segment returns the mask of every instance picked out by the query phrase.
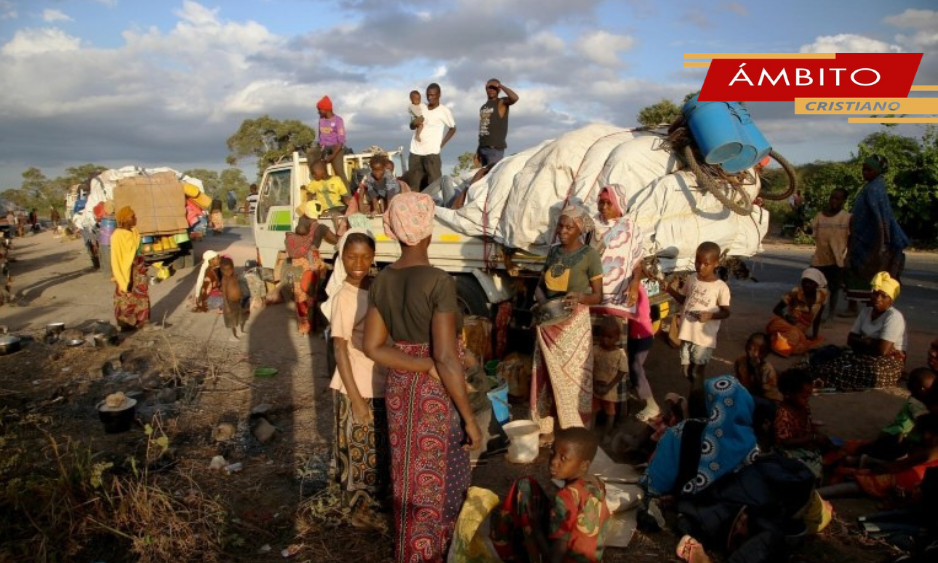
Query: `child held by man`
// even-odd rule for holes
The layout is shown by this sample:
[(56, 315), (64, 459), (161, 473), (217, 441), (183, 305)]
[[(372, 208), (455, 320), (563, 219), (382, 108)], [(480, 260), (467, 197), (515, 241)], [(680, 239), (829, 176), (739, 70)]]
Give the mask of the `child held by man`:
[(410, 116), (410, 125), (414, 128), (415, 134), (415, 138), (418, 142), (421, 141), (421, 134), (423, 127), (423, 115), (428, 109), (426, 105), (421, 100), (421, 95), (419, 91), (414, 90), (409, 93), (410, 104), (408, 108)]
[(572, 427), (556, 432), (549, 465), (550, 476), (556, 482), (562, 482), (563, 486), (551, 500), (534, 477), (525, 477), (516, 481), (493, 517), (491, 535), (495, 549), (504, 561), (572, 561), (594, 563), (602, 560), (610, 513), (606, 503), (606, 493), (604, 483), (588, 471), (598, 448), (596, 436), (592, 431), (579, 427)]
[(695, 274), (688, 277), (682, 288), (676, 288), (670, 285), (666, 288), (669, 294), (683, 306), (680, 322), (679, 337), (681, 344), (680, 353), (683, 373), (690, 383), (691, 390), (702, 387), (706, 366), (710, 359), (717, 344), (717, 336), (722, 320), (730, 317), (730, 291), (728, 286), (717, 274), (721, 249), (716, 243), (707, 241), (698, 246), (695, 258)]

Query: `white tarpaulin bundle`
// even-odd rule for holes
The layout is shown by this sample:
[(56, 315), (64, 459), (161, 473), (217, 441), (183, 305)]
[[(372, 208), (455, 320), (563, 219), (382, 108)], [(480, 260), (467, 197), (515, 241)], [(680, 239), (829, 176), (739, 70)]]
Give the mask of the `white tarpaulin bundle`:
[(188, 176), (168, 167), (146, 168), (141, 168), (133, 166), (127, 166), (117, 169), (110, 169), (103, 172), (91, 180), (86, 206), (82, 211), (72, 216), (72, 223), (76, 228), (89, 231), (94, 228), (96, 221), (93, 210), (98, 203), (113, 199), (113, 192), (119, 180), (139, 176), (147, 176), (163, 172), (172, 172), (182, 182), (196, 186), (203, 192), (203, 184), (201, 180)]
[[(470, 186), (464, 207), (458, 210), (437, 208), (437, 217), (453, 229), (469, 236), (489, 235), (506, 246), (544, 255), (551, 242), (561, 208), (566, 200), (583, 204), (590, 210), (597, 211), (597, 196), (602, 187), (613, 184), (624, 186), (628, 199), (628, 213), (645, 232), (646, 254), (658, 254), (665, 268), (692, 266), (695, 249), (703, 241), (713, 241), (735, 256), (750, 256), (760, 251), (762, 238), (768, 230), (769, 214), (757, 205), (749, 215), (740, 215), (728, 209), (707, 191), (698, 189), (694, 174), (682, 169), (683, 164), (667, 147), (661, 132), (640, 131), (599, 124), (593, 124), (503, 159), (485, 178)], [(758, 195), (759, 183), (744, 187), (752, 200)]]

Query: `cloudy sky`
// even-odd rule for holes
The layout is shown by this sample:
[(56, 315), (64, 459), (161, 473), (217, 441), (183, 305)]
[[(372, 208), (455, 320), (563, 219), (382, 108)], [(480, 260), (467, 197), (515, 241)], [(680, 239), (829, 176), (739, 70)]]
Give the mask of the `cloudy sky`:
[[(751, 2), (687, 0), (251, 0), (0, 0), (0, 188), (19, 187), (22, 170), (35, 165), (52, 178), (69, 166), (86, 163), (224, 169), (225, 141), (245, 119), (267, 113), (276, 118), (297, 118), (315, 126), (315, 101), (327, 93), (347, 123), (350, 146), (360, 149), (376, 144), (388, 148), (409, 144), (406, 109), (408, 92), (435, 80), (442, 85), (443, 102), (453, 109), (459, 132), (442, 154), (448, 170), (462, 151), (474, 150), (485, 79), (497, 76), (522, 97), (511, 113), (509, 151), (521, 149), (594, 120), (632, 126), (639, 109), (664, 97), (677, 101), (702, 83), (704, 70), (682, 69), (683, 52), (925, 52), (915, 84), (938, 84), (938, 12), (931, 1), (893, 0)], [(793, 115), (792, 104), (753, 103), (749, 107), (774, 146), (795, 162), (845, 158), (874, 126), (847, 124), (844, 117), (811, 119)], [(242, 162), (250, 179), (255, 163)]]

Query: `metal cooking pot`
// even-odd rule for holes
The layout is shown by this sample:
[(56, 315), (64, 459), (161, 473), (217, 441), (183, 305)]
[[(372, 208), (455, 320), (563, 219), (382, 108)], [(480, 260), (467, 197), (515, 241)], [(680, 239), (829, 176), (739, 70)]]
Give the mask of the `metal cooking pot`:
[(571, 311), (566, 307), (563, 297), (558, 297), (535, 305), (531, 310), (535, 323), (542, 326), (548, 326), (559, 323), (567, 319), (571, 315)]
[(19, 351), (21, 348), (21, 338), (15, 335), (8, 334), (0, 336), (0, 355), (10, 354)]
[(65, 323), (59, 322), (55, 323), (50, 323), (46, 325), (46, 333), (53, 336), (57, 336), (62, 333), (65, 329)]

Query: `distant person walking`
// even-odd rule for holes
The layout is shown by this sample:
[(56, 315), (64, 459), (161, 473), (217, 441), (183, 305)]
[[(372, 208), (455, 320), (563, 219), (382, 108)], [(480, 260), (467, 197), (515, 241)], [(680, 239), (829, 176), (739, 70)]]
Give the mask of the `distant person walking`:
[(827, 282), (829, 290), (829, 304), (828, 319), (833, 318), (836, 311), (841, 286), (843, 282), (843, 273), (850, 231), (850, 213), (843, 209), (848, 193), (842, 188), (836, 188), (830, 193), (828, 206), (816, 215), (810, 224), (816, 243), (816, 250), (810, 262), (811, 266), (821, 271)]
[(878, 272), (888, 272), (892, 278), (899, 279), (905, 264), (904, 248), (911, 243), (894, 216), (883, 176), (888, 170), (888, 161), (880, 155), (871, 155), (862, 162), (862, 177), (867, 183), (858, 194), (852, 208), (848, 254), (849, 259), (846, 283), (849, 306), (846, 316), (855, 316), (858, 310), (857, 303), (861, 301), (867, 303), (871, 294), (871, 281)]
[[(504, 157), (508, 129), (509, 107), (518, 101), (519, 97), (514, 91), (500, 83), (498, 79), (493, 78), (488, 80), (485, 86), (487, 99), (480, 109), (479, 138), (477, 152), (481, 164), (483, 168), (489, 169)], [(499, 97), (500, 92), (504, 92), (505, 97)]]
[[(319, 158), (314, 160), (319, 160), (332, 165), (334, 175), (338, 176), (347, 188), (349, 183), (345, 169), (343, 157), (345, 153), (346, 131), (344, 120), (333, 112), (333, 105), (331, 99), (326, 95), (316, 105), (319, 114), (318, 131)], [(313, 161), (308, 160), (308, 166), (312, 167)]]
[(132, 207), (124, 206), (116, 214), (117, 227), (111, 237), (111, 269), (116, 288), (114, 299), (115, 317), (122, 330), (141, 328), (148, 322), (150, 314), (150, 302), (148, 292), (147, 265), (139, 253), (140, 235), (136, 228), (137, 219)]
[[(410, 176), (407, 182), (414, 191), (421, 191), (442, 176), (442, 167), (440, 154), (441, 150), (456, 132), (456, 124), (451, 112), (446, 106), (440, 104), (441, 92), (440, 85), (432, 83), (426, 88), (427, 108), (422, 116), (412, 121), (410, 128), (415, 131), (410, 146), (408, 167)], [(418, 135), (417, 130), (422, 124), (422, 129)]]
[(255, 221), (254, 217), (256, 210), (257, 204), (259, 197), (257, 184), (250, 184), (250, 192), (246, 199), (245, 206), (252, 223)]
[(50, 222), (52, 223), (53, 227), (57, 227), (59, 224), (61, 219), (60, 215), (58, 211), (55, 207), (52, 207), (50, 213)]

